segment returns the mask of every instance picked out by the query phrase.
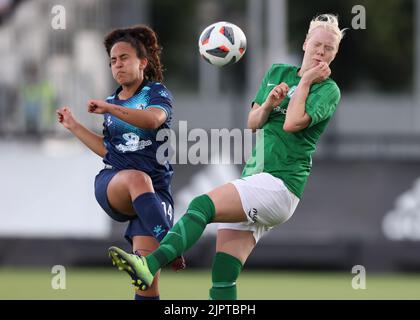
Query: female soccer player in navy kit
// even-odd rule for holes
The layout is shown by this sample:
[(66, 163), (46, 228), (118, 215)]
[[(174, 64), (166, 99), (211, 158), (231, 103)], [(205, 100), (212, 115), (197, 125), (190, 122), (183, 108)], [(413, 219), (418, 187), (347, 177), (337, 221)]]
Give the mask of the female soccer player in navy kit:
[[(162, 83), (162, 65), (160, 61), (160, 49), (155, 32), (144, 24), (128, 28), (112, 30), (104, 39), (104, 44), (110, 59), (110, 67), (114, 78), (120, 86), (106, 101), (98, 100), (89, 100), (87, 104), (88, 112), (104, 115), (103, 136), (90, 131), (76, 120), (67, 106), (57, 110), (58, 121), (89, 148), (103, 159), (105, 166), (95, 178), (95, 195), (99, 204), (110, 217), (119, 222), (129, 221), (125, 236), (132, 244), (134, 253), (146, 255), (154, 250), (173, 224), (173, 202), (170, 185), (173, 171), (169, 163), (160, 163), (156, 156), (157, 149), (163, 142), (155, 141), (158, 129), (170, 127), (172, 115), (172, 95)], [(135, 299), (148, 300), (159, 299), (158, 280), (158, 273), (148, 291), (136, 291)], [(179, 268), (185, 267), (183, 258), (176, 258), (173, 265)], [(117, 266), (121, 269), (127, 268), (122, 264)]]

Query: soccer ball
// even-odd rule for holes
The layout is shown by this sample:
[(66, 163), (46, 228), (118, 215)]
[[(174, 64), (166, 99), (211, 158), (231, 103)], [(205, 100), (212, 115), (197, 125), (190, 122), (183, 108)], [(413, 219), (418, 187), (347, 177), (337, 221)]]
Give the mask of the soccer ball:
[(245, 52), (247, 43), (245, 34), (239, 27), (234, 24), (227, 22), (217, 22), (206, 27), (199, 37), (199, 50), (202, 57), (210, 64), (220, 67), (235, 63), (241, 59)]

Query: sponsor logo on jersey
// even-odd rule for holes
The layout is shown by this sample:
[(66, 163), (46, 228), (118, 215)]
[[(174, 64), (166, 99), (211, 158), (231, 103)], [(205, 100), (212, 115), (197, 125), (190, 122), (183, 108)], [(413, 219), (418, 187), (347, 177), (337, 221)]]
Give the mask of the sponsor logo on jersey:
[[(280, 112), (285, 115), (286, 115), (287, 111), (287, 108), (281, 108), (280, 105), (276, 107), (273, 110), (276, 112)], [(292, 97), (297, 87), (296, 85), (290, 88), (289, 89), (287, 95), (290, 99)]]
[(152, 144), (152, 140), (140, 140), (139, 136), (133, 133), (127, 133), (123, 134), (124, 141), (125, 140), (126, 140), (125, 144), (120, 144), (116, 146), (117, 150), (122, 152), (124, 153), (128, 151), (133, 152), (144, 149), (146, 147)]
[(287, 110), (286, 108), (282, 108), (279, 106), (276, 107), (272, 110), (276, 112), (280, 112), (285, 115), (286, 115), (287, 111)]

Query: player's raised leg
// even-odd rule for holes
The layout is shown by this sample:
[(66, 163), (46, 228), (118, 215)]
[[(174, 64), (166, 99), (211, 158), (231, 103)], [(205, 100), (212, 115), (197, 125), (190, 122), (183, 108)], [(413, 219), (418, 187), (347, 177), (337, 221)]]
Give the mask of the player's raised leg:
[(153, 228), (158, 225), (163, 229), (155, 238), (160, 242), (170, 228), (170, 225), (160, 199), (156, 194), (150, 176), (143, 172), (138, 170), (122, 170), (115, 175), (110, 182), (107, 189), (107, 195), (110, 205), (116, 210), (122, 213), (130, 215), (137, 215), (141, 220), (143, 225), (150, 235), (153, 235)]
[(143, 290), (150, 286), (157, 271), (162, 267), (166, 265), (187, 250), (198, 241), (207, 225), (212, 222), (238, 222), (247, 221), (246, 213), (243, 210), (240, 198), (238, 192), (233, 184), (228, 183), (215, 189), (207, 194), (199, 196), (193, 199), (189, 205), (187, 211), (162, 240), (158, 249), (146, 257), (131, 257), (132, 255), (125, 253), (119, 248), (113, 247), (109, 248), (110, 254), (114, 253), (125, 256), (128, 262), (131, 266), (140, 282), (139, 287)]
[[(165, 213), (159, 199), (156, 197), (150, 177), (146, 174), (137, 170), (122, 170), (115, 175), (108, 184), (107, 191), (107, 198), (111, 207), (120, 213), (130, 216), (134, 216), (137, 214), (143, 225), (146, 233), (150, 234), (150, 236), (133, 237), (133, 252), (139, 249), (139, 254), (144, 255), (148, 254), (159, 246), (159, 241), (163, 235), (156, 240), (153, 236), (153, 226), (160, 225), (164, 228), (165, 235), (169, 228), (169, 224), (165, 216)], [(114, 263), (119, 269), (128, 273), (136, 286), (138, 286), (137, 279), (134, 275), (132, 267), (128, 264), (127, 259), (135, 258), (135, 255), (131, 255), (125, 256), (116, 252), (110, 252), (110, 256)], [(157, 280), (150, 290), (145, 295), (150, 296), (158, 297), (157, 282)]]

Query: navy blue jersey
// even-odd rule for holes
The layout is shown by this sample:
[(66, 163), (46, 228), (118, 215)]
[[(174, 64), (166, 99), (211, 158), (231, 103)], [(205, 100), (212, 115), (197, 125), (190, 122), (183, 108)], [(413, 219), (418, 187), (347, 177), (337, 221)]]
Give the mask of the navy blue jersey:
[(172, 167), (169, 162), (159, 163), (156, 157), (156, 153), (158, 149), (165, 141), (156, 141), (157, 130), (170, 128), (172, 117), (172, 96), (168, 89), (161, 83), (155, 82), (144, 81), (133, 96), (126, 100), (119, 100), (118, 95), (122, 88), (118, 88), (117, 91), (105, 100), (109, 103), (133, 109), (145, 110), (149, 108), (158, 108), (163, 110), (166, 114), (166, 121), (157, 129), (144, 129), (136, 127), (108, 113), (104, 114), (104, 143), (107, 150), (108, 151), (103, 160), (104, 163), (110, 165), (119, 170), (128, 169), (134, 169), (142, 171), (146, 173), (151, 177), (155, 189), (168, 188), (170, 184), (173, 171)]

